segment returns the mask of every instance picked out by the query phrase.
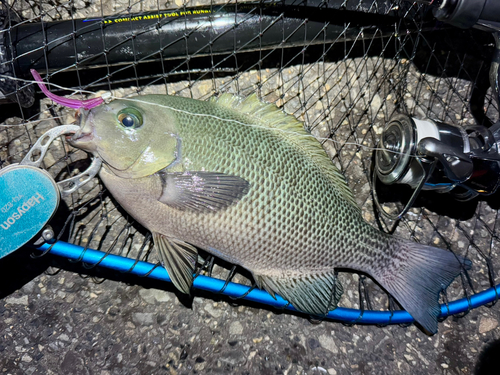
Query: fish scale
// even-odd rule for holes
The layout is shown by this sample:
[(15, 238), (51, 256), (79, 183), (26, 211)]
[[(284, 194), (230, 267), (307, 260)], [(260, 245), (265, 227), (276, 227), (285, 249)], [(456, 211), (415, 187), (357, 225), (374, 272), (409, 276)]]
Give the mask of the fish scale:
[[(299, 266), (315, 268), (317, 260), (308, 252), (325, 253), (335, 239), (330, 235), (326, 236), (324, 224), (333, 209), (338, 209), (339, 199), (332, 193), (326, 193), (319, 197), (305, 195), (306, 204), (301, 204), (301, 211), (298, 203), (304, 201), (297, 198), (304, 191), (319, 189), (321, 176), (311, 184), (292, 171), (304, 169), (291, 155), (291, 150), (284, 149), (274, 138), (266, 139), (266, 132), (255, 139), (250, 139), (252, 132), (238, 124), (224, 124), (224, 132), (221, 143), (226, 142), (232, 145), (244, 146), (252, 152), (253, 144), (270, 144), (272, 151), (267, 152), (267, 164), (252, 155), (252, 163), (245, 164), (239, 159), (238, 168), (234, 161), (237, 157), (204, 162), (205, 169), (216, 170), (230, 174), (236, 174), (248, 180), (252, 187), (248, 195), (240, 201), (237, 208), (217, 214), (220, 242), (211, 246), (236, 254), (237, 258), (245, 259), (251, 250), (254, 254), (253, 262), (265, 268), (286, 269)], [(186, 139), (185, 156), (191, 160), (203, 160), (203, 155), (209, 144), (216, 149), (228, 146), (213, 142), (211, 137), (200, 136), (193, 139), (183, 136), (184, 131), (188, 134), (193, 134), (190, 128), (180, 130), (181, 138)], [(234, 220), (241, 217), (248, 219), (237, 225), (238, 228), (256, 225), (255, 233), (244, 233), (245, 237), (254, 238), (251, 248), (240, 248), (235, 241), (228, 243), (221, 239), (226, 236), (233, 237), (237, 236), (233, 229), (226, 232), (221, 228), (228, 228)], [(184, 238), (189, 242), (201, 244), (206, 237), (203, 227), (214, 227), (213, 217), (208, 216), (195, 224), (193, 229), (178, 234), (179, 238)], [(269, 164), (274, 168), (271, 174), (275, 173), (272, 186), (256, 178)], [(301, 255), (295, 258), (285, 258), (268, 250), (276, 247), (286, 247)], [(295, 218), (299, 218), (309, 223), (306, 236), (301, 234)], [(258, 233), (272, 233), (276, 233), (271, 239), (266, 236), (257, 237)], [(222, 128), (212, 120), (208, 127)], [(184, 118), (181, 123), (193, 123), (192, 119)], [(335, 258), (331, 257), (329, 267), (333, 267)], [(247, 144), (240, 142), (243, 138), (247, 139)], [(284, 202), (287, 202), (286, 209), (282, 208)], [(292, 165), (286, 165), (287, 158)], [(271, 164), (268, 160), (279, 161)], [(271, 194), (277, 195), (280, 199), (276, 199)], [(271, 207), (267, 210), (263, 210), (264, 207)], [(241, 265), (245, 266), (244, 262), (240, 261)], [(312, 239), (318, 240), (311, 243)]]
[[(151, 231), (162, 262), (168, 271), (175, 286), (185, 293), (190, 291), (197, 255), (196, 247), (250, 270), (258, 286), (287, 299), (299, 310), (320, 316), (336, 306), (343, 290), (335, 275), (335, 268), (349, 268), (367, 273), (382, 285), (429, 332), (437, 332), (438, 295), (460, 272), (464, 260), (447, 251), (415, 243), (380, 232), (365, 222), (344, 179), (320, 145), (296, 119), (281, 112), (275, 106), (259, 102), (255, 96), (244, 99), (228, 95), (209, 102), (163, 95), (146, 95), (127, 100), (116, 100), (92, 109), (81, 117), (81, 132), (73, 137), (71, 144), (102, 158), (104, 162), (100, 177), (113, 196), (138, 222)], [(131, 129), (119, 120), (128, 117), (126, 124), (138, 124)]]

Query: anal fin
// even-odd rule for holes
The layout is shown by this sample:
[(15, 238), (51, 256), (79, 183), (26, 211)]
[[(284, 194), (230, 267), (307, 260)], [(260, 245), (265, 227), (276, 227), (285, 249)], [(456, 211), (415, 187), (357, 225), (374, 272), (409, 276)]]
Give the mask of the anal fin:
[(182, 292), (189, 295), (193, 280), (193, 275), (198, 257), (197, 249), (191, 245), (182, 241), (167, 237), (158, 233), (153, 233), (154, 244), (159, 254), (160, 260), (167, 271), (174, 285)]
[(281, 277), (258, 274), (256, 276), (256, 281), (259, 286), (267, 291), (274, 297), (274, 293), (277, 293), (286, 300), (290, 302), (297, 310), (319, 316), (324, 316), (330, 311), (336, 308), (339, 301), (343, 293), (343, 288), (333, 270), (321, 273), (311, 273), (289, 277), (285, 276)]

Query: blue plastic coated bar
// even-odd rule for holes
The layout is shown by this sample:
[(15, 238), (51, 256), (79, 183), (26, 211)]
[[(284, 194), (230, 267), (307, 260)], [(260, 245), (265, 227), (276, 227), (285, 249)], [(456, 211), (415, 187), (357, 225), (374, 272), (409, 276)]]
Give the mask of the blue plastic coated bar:
[[(45, 244), (37, 249), (46, 252), (50, 247), (50, 253), (73, 260), (78, 260), (93, 265), (98, 264), (99, 266), (140, 276), (146, 276), (155, 279), (171, 282), (169, 275), (165, 269), (150, 263), (111, 254), (89, 249), (59, 241), (53, 244)], [(362, 310), (339, 307), (329, 313), (326, 318), (350, 323), (367, 324), (399, 324), (410, 323), (414, 321), (410, 314), (405, 311), (398, 310), (393, 312), (387, 311)], [(447, 305), (441, 305), (441, 316), (444, 317), (464, 312), (494, 301), (499, 298), (500, 284), (469, 297), (451, 302)], [(242, 299), (272, 306), (281, 309), (297, 311), (293, 306), (279, 296), (275, 299), (268, 293), (262, 290), (253, 289)], [(226, 281), (200, 275), (194, 279), (194, 288), (215, 293), (219, 293)], [(239, 298), (249, 291), (250, 287), (230, 282), (222, 294), (234, 298)]]

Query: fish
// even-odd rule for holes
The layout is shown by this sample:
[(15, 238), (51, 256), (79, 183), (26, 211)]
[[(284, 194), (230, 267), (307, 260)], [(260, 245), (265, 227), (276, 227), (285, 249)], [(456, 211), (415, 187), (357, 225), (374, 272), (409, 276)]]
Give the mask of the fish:
[(322, 316), (336, 308), (344, 290), (334, 270), (349, 269), (368, 274), (397, 300), (428, 333), (437, 333), (437, 318), (440, 313), (439, 296), (463, 269), (466, 260), (450, 251), (417, 243), (382, 232), (367, 223), (343, 174), (338, 170), (321, 145), (294, 116), (286, 114), (273, 104), (261, 102), (255, 94), (245, 98), (223, 93), (218, 98), (206, 101), (167, 95), (146, 95), (112, 100), (80, 111), (80, 130), (69, 139), (70, 144), (101, 159), (103, 163), (99, 176), (116, 201), (136, 220), (151, 232), (156, 250), (175, 287), (185, 294), (190, 294), (199, 249), (250, 271), (257, 286), (288, 301), (298, 310), (314, 316)]

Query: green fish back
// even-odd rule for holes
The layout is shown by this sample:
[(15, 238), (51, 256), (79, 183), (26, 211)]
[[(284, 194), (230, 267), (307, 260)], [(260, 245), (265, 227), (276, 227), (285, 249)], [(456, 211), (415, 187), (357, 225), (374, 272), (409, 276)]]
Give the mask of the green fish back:
[(351, 190), (347, 184), (344, 176), (333, 164), (321, 145), (312, 135), (305, 130), (303, 124), (294, 117), (283, 112), (274, 104), (260, 102), (255, 93), (245, 98), (229, 94), (223, 94), (217, 98), (213, 98), (212, 102), (219, 106), (241, 113), (252, 118), (261, 125), (268, 128), (280, 130), (280, 136), (293, 145), (298, 148), (301, 152), (312, 160), (326, 177), (330, 180), (345, 200), (359, 210), (357, 203)]

